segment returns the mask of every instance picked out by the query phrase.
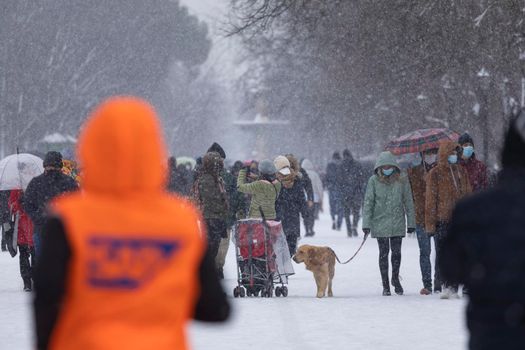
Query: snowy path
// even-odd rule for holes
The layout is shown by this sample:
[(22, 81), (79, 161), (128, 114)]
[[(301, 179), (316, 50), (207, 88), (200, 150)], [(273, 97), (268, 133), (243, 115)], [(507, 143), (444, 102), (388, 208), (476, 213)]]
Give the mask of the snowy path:
[[(369, 240), (354, 261), (347, 265), (337, 265), (334, 283), (334, 298), (315, 299), (315, 283), (311, 273), (305, 270), (303, 265), (294, 265), (296, 273), (290, 280), (288, 298), (263, 299), (259, 298), (231, 299), (234, 309), (234, 318), (225, 326), (210, 326), (196, 323), (190, 326), (190, 339), (194, 349), (201, 350), (274, 349), (352, 349), (395, 350), (422, 349), (429, 350), (438, 349), (457, 350), (466, 348), (466, 332), (463, 319), (464, 300), (442, 300), (436, 295), (423, 297), (418, 294), (421, 287), (417, 243), (416, 239), (406, 238), (403, 243), (403, 259), (401, 267), (402, 282), (406, 295), (386, 297), (380, 295), (382, 291), (377, 263), (378, 248), (375, 240)], [(28, 294), (21, 292), (22, 286), (18, 271), (18, 260), (13, 259), (6, 253), (0, 253), (0, 349), (30, 350), (32, 342), (31, 313)], [(301, 242), (317, 245), (327, 245), (333, 248), (341, 259), (346, 259), (359, 247), (360, 239), (347, 239), (343, 232), (331, 232), (328, 216), (324, 215), (316, 225), (317, 236), (313, 238), (303, 238)], [(230, 296), (235, 284), (235, 267), (234, 252), (230, 249), (227, 260), (225, 285)]]

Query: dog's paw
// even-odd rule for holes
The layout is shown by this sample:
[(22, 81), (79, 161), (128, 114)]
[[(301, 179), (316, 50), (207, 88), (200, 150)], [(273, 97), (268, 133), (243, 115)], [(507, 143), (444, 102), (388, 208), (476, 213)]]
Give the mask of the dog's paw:
[(326, 295), (324, 293), (318, 292), (317, 294), (317, 298), (322, 298)]
[(333, 297), (333, 292), (331, 291), (328, 292), (328, 297)]

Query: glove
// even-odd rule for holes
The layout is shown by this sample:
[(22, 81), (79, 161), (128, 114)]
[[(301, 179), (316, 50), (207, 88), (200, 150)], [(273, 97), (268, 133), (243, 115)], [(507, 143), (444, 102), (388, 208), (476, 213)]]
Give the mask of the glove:
[(407, 233), (410, 234), (414, 233), (416, 230), (415, 228), (407, 228)]
[(368, 228), (363, 228), (362, 230), (365, 235), (365, 237), (369, 235), (371, 230)]
[(429, 237), (433, 237), (435, 234), (435, 232), (427, 232), (427, 234)]
[(7, 222), (2, 224), (3, 228), (3, 232), (6, 232), (10, 230), (11, 228), (11, 227), (10, 223)]

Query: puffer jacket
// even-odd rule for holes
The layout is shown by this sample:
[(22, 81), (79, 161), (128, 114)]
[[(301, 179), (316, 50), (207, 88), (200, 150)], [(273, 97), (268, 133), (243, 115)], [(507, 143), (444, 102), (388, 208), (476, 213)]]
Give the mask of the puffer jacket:
[(15, 225), (17, 240), (18, 245), (24, 245), (33, 246), (33, 224), (28, 214), (24, 212), (21, 201), (23, 196), (22, 190), (12, 190), (10, 194), (9, 201), (9, 206), (11, 214), (15, 217)]
[(449, 164), (448, 160), (448, 156), (456, 152), (459, 146), (456, 142), (449, 141), (441, 144), (439, 149), (437, 166), (430, 171), (427, 177), (426, 186), (425, 225), (426, 232), (433, 233), (436, 229), (437, 223), (449, 223), (451, 212), (458, 201), (467, 195), (472, 192), (467, 172), (464, 167), (458, 164)]
[[(390, 152), (382, 152), (377, 161), (375, 167), (375, 174), (369, 179), (366, 191), (363, 209), (363, 228), (369, 228), (373, 238), (397, 237), (405, 237), (407, 226), (410, 228), (415, 228), (415, 214), (411, 188), (407, 176), (401, 173), (399, 166)], [(380, 167), (387, 165), (395, 167), (395, 173), (387, 177), (381, 173)]]

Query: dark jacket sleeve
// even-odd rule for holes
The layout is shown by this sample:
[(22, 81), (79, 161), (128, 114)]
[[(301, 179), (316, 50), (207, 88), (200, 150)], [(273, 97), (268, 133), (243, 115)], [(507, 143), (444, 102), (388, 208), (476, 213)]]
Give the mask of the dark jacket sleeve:
[(307, 198), (308, 201), (312, 201), (312, 203), (314, 199), (313, 186), (311, 180), (307, 173), (304, 169), (301, 169), (301, 174), (302, 172), (303, 178), (304, 188), (306, 192)]
[(42, 250), (38, 260), (34, 277), (35, 292), (34, 297), (34, 313), (37, 341), (37, 349), (47, 349), (51, 334), (56, 324), (65, 292), (67, 269), (71, 254), (71, 250), (66, 238), (64, 227), (61, 221), (56, 218), (51, 218), (44, 224), (43, 235)]
[(22, 201), (23, 208), (25, 212), (29, 215), (34, 224), (39, 226), (43, 224), (43, 220), (44, 214), (42, 206), (40, 204), (41, 200), (39, 196), (40, 187), (35, 178), (29, 184), (23, 196)]
[(194, 319), (199, 321), (212, 322), (221, 322), (227, 320), (230, 314), (230, 306), (220, 282), (216, 269), (214, 260), (208, 251), (206, 251), (199, 269), (199, 276), (201, 293), (198, 300), (195, 311)]

